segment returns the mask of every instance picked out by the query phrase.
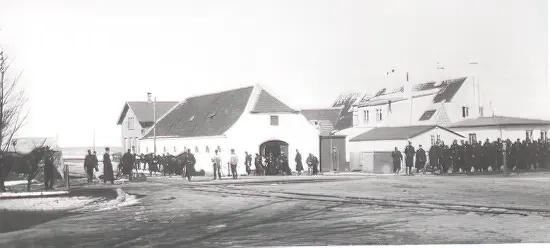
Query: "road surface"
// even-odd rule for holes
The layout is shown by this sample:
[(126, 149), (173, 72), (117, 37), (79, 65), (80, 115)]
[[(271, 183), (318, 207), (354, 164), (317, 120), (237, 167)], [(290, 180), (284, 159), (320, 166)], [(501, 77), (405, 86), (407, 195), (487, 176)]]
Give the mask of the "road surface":
[[(178, 177), (169, 178), (155, 177), (146, 182), (128, 184), (122, 186), (127, 193), (145, 195), (140, 205), (115, 210), (74, 215), (55, 220), (21, 231), (0, 234), (0, 247), (213, 247), (248, 246), (315, 245), (416, 244), (550, 242), (550, 196), (550, 175), (543, 173), (532, 173), (524, 175), (448, 176), (320, 176), (314, 180), (310, 177), (265, 177), (218, 181), (202, 178), (190, 183)], [(121, 187), (108, 185), (96, 184), (88, 188)]]

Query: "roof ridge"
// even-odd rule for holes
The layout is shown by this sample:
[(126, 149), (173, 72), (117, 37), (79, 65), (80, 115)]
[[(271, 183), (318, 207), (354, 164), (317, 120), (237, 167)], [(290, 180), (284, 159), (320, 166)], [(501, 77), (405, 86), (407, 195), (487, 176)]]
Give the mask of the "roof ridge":
[(210, 96), (223, 93), (229, 92), (246, 89), (248, 88), (255, 87), (255, 85), (247, 85), (249, 86), (244, 86), (242, 87), (225, 90), (220, 91), (212, 93), (203, 94), (199, 94), (191, 96), (186, 97), (185, 101), (186, 100), (200, 97), (209, 96)]

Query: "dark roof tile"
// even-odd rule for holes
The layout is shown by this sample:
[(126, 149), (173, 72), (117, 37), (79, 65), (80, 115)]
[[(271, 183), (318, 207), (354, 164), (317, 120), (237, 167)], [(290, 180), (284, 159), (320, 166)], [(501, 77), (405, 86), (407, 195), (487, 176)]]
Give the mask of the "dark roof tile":
[(436, 110), (428, 110), (424, 112), (420, 118), (419, 121), (423, 121), (430, 120), (433, 116), (435, 114)]
[[(117, 123), (118, 125), (122, 124), (124, 118), (129, 108), (131, 108), (140, 123), (154, 123), (153, 112), (153, 104), (146, 101), (143, 102), (131, 101), (126, 103), (125, 104), (123, 110), (120, 116)], [(179, 102), (173, 101), (162, 101), (160, 102), (156, 102), (156, 115), (157, 119), (161, 118), (164, 114)]]
[(441, 85), (446, 87), (440, 91), (439, 92), (434, 98), (433, 102), (435, 103), (446, 102), (450, 102), (452, 99), (456, 94), (464, 83), (466, 79), (465, 77), (463, 78), (445, 81)]
[(289, 112), (293, 113), (297, 112), (297, 111), (289, 107), (278, 99), (266, 91), (262, 89), (260, 93), (257, 101), (252, 111), (250, 112), (255, 113), (289, 113)]
[[(212, 94), (199, 96), (190, 98), (181, 103), (157, 123), (156, 132), (157, 136), (193, 137), (222, 135), (238, 120), (244, 111), (248, 103), (254, 87), (249, 87), (243, 88)], [(144, 138), (148, 138), (152, 137), (153, 133), (149, 132)]]

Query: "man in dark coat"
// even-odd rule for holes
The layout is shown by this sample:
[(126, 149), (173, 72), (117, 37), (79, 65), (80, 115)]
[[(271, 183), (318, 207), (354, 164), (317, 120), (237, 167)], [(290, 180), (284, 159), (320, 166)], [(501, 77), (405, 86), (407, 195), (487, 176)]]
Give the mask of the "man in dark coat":
[(452, 153), (451, 160), (452, 158), (452, 165), (449, 165), (452, 167), (452, 171), (456, 173), (459, 169), (461, 156), (460, 149), (461, 151), (461, 147), (458, 145), (457, 140), (454, 140), (452, 145), (451, 145), (450, 149)]
[(442, 165), (443, 169), (442, 174), (444, 173), (448, 173), (449, 170), (453, 164), (453, 158), (454, 154), (451, 148), (450, 148), (446, 145), (444, 145), (442, 149)]
[(493, 152), (492, 145), (487, 138), (483, 146), (483, 161), (484, 167), (488, 169), (489, 168), (493, 169), (494, 166), (493, 166), (495, 159), (494, 153)]
[(465, 173), (471, 171), (473, 164), (473, 155), (474, 153), (473, 148), (469, 143), (467, 140), (464, 145), (464, 154), (463, 156), (464, 160), (462, 170)]
[(46, 190), (53, 189), (54, 182), (55, 176), (54, 171), (55, 173), (55, 167), (54, 163), (55, 159), (53, 155), (53, 150), (52, 152), (48, 146), (44, 149), (46, 149), (44, 156), (44, 172), (45, 188)]
[(404, 151), (405, 155), (405, 159), (406, 167), (407, 171), (405, 172), (409, 175), (413, 174), (412, 173), (412, 169), (414, 161), (414, 157), (416, 153), (415, 149), (412, 145), (412, 143), (410, 140)]
[(291, 169), (290, 169), (289, 165), (288, 158), (284, 152), (281, 152), (281, 154), (279, 158), (281, 166), (282, 166), (282, 171), (284, 175), (292, 175)]
[(496, 169), (500, 169), (503, 166), (504, 162), (504, 145), (501, 139), (499, 138), (498, 138), (494, 146), (496, 150)]
[(530, 140), (528, 142), (528, 149), (529, 151), (528, 160), (530, 170), (532, 167), (534, 170), (538, 169), (537, 163), (538, 159), (538, 154), (537, 143)]
[(441, 148), (439, 144), (439, 142), (438, 142), (430, 148), (429, 153), (429, 163), (432, 170), (433, 171), (437, 170), (442, 171), (441, 165), (439, 159), (441, 156)]
[(114, 174), (111, 160), (109, 152), (110, 152), (110, 148), (106, 147), (108, 148), (105, 148), (105, 152), (103, 156), (103, 163), (104, 167), (103, 171), (104, 171), (103, 175), (103, 179), (104, 183), (105, 183), (110, 180), (111, 184), (114, 184)]
[(188, 181), (191, 181), (192, 179), (193, 174), (195, 173), (195, 169), (194, 167), (196, 163), (196, 160), (194, 155), (192, 154), (190, 149), (188, 149), (187, 152), (185, 159), (185, 166), (186, 168), (185, 173), (185, 177), (187, 177)]
[(266, 175), (276, 175), (278, 174), (278, 170), (276, 164), (275, 157), (274, 159), (273, 153), (269, 153), (269, 154), (266, 159), (267, 170), (266, 171)]
[(401, 153), (398, 149), (399, 148), (395, 147), (393, 153), (392, 151), (393, 167), (394, 174), (398, 175), (401, 166), (401, 162), (403, 158), (402, 154)]
[(481, 141), (477, 141), (479, 142), (474, 142), (473, 149), (473, 162), (475, 171), (478, 172), (484, 171), (483, 162), (483, 147)]
[(131, 150), (129, 148), (126, 153), (123, 156), (121, 160), (122, 160), (122, 174), (124, 175), (128, 175), (131, 180), (133, 166), (135, 162), (134, 160), (134, 156), (131, 154)]
[[(423, 170), (426, 164), (427, 159), (425, 150), (422, 147), (422, 145), (419, 145), (419, 149), (416, 152), (416, 159), (415, 163), (416, 173), (419, 173), (421, 169), (422, 170)], [(425, 175), (425, 170), (424, 173)]]
[(528, 159), (529, 154), (528, 145), (525, 140), (521, 143), (519, 151), (519, 159), (518, 164), (519, 162), (519, 167), (520, 171), (523, 170), (527, 170), (528, 168)]
[(302, 162), (302, 157), (298, 150), (296, 150), (296, 155), (295, 159), (296, 167), (296, 171), (298, 172), (299, 176), (303, 170), (304, 170)]
[(94, 174), (94, 168), (97, 172), (98, 170), (97, 165), (96, 165), (94, 160), (97, 159), (92, 153), (91, 150), (87, 150), (88, 153), (85, 158), (84, 164), (84, 168), (87, 174), (88, 183), (92, 183)]
[(520, 158), (521, 144), (519, 139), (517, 139), (516, 142), (514, 142), (510, 150), (510, 157), (508, 167), (511, 171), (512, 170), (515, 168), (516, 171), (519, 171), (520, 167), (519, 162), (520, 164)]

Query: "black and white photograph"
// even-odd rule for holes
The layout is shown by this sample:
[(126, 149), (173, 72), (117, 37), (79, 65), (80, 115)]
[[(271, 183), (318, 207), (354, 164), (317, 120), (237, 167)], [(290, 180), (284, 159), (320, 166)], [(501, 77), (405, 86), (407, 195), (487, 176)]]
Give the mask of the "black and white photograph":
[(545, 0), (77, 0), (0, 0), (0, 248), (39, 247), (269, 247), (371, 246), (498, 247), (503, 245), (537, 247), (550, 243), (550, 162), (549, 5)]

